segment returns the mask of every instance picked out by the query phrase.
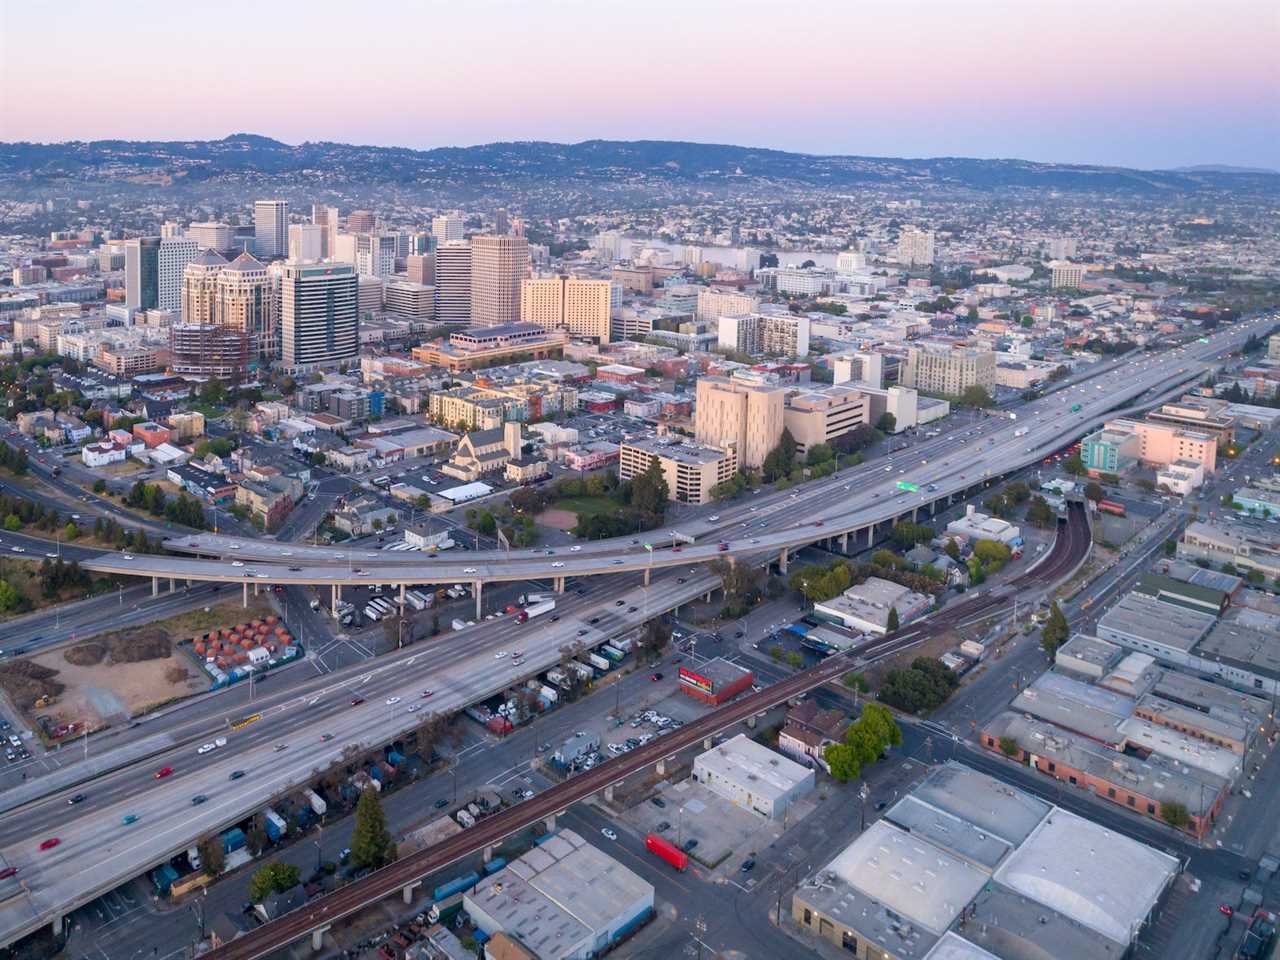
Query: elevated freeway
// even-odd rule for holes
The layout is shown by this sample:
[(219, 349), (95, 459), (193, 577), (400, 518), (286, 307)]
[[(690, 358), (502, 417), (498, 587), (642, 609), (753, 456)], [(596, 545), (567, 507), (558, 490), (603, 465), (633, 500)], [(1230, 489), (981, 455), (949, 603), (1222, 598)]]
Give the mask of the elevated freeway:
[(1013, 596), (1036, 592), (1070, 574), (1088, 553), (1090, 537), (1085, 511), (1076, 504), (1061, 527), (1053, 549), (1043, 562), (1002, 591), (971, 599), (944, 610), (925, 624), (891, 636), (875, 639), (719, 708), (705, 716), (628, 753), (609, 760), (436, 845), (413, 854), (267, 924), (207, 954), (213, 960), (259, 960), (312, 933), (316, 940), (334, 923), (403, 890), (407, 897), (414, 885), (423, 878), (558, 813), (575, 803), (608, 789), (624, 777), (647, 766), (657, 764), (747, 718), (836, 679), (858, 663), (873, 661), (914, 646), (951, 626), (1011, 604)]

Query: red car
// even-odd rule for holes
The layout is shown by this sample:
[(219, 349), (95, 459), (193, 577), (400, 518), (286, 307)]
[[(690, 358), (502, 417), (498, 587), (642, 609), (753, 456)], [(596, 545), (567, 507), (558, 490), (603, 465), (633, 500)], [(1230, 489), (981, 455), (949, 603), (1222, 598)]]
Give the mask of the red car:
[(1219, 911), (1223, 914), (1228, 917), (1232, 917), (1234, 913), (1233, 908), (1229, 905), (1223, 904), (1219, 906)]
[(154, 779), (161, 779), (167, 777), (173, 772), (173, 768), (170, 766), (165, 766), (156, 771), (154, 775)]
[(421, 697), (424, 699), (431, 697), (433, 694), (433, 690), (427, 690), (422, 692)]
[(353, 697), (350, 702), (350, 706), (357, 706), (365, 702), (364, 698), (360, 697)]
[(54, 837), (45, 840), (40, 844), (39, 849), (42, 850), (48, 850), (60, 845), (60, 838)]
[(14, 867), (7, 867), (0, 870), (0, 879), (5, 879), (14, 876), (16, 873), (18, 868)]

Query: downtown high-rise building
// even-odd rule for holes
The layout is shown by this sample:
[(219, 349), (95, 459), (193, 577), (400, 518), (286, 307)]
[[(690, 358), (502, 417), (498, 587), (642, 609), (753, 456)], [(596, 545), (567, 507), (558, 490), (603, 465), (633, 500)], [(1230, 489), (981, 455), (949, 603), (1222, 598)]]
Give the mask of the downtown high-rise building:
[(369, 210), (353, 210), (346, 218), (345, 228), (346, 232), (354, 234), (365, 233), (374, 233), (377, 229), (377, 216)]
[(258, 256), (268, 258), (284, 257), (287, 252), (289, 213), (289, 201), (279, 200), (259, 200), (254, 203), (254, 222), (255, 250)]
[(210, 249), (201, 252), (198, 257), (186, 265), (184, 272), (180, 308), (181, 322), (189, 324), (210, 325), (216, 323), (217, 278), (222, 269), (227, 265), (227, 260), (214, 250)]
[(393, 234), (341, 233), (337, 236), (333, 259), (354, 265), (359, 275), (382, 278), (392, 275), (395, 267), (397, 239)]
[(205, 250), (185, 267), (181, 298), (181, 320), (169, 326), (170, 366), (175, 373), (223, 379), (238, 380), (246, 375), (257, 353), (256, 342), (243, 330), (223, 324), (219, 290), (220, 279), (230, 264), (214, 250)]
[(333, 257), (339, 225), (340, 216), (338, 208), (313, 203), (311, 216), (312, 224), (322, 228), (320, 259), (328, 259)]
[(588, 279), (566, 276), (556, 276), (522, 280), (521, 287), (520, 319), (525, 322), (532, 322), (548, 329), (566, 329), (572, 336), (592, 338), (601, 343), (607, 343), (610, 335), (610, 311), (611, 281), (601, 279)]
[(441, 242), (435, 253), (435, 292), (436, 302), (435, 319), (441, 322), (467, 323), (471, 321), (472, 253), (470, 244), (464, 240)]
[(281, 272), (281, 362), (286, 369), (301, 371), (336, 365), (354, 359), (358, 354), (358, 278), (354, 265), (342, 263), (300, 263), (286, 262)]
[(325, 235), (323, 226), (312, 224), (291, 224), (288, 229), (288, 259), (296, 261), (303, 260), (319, 260), (324, 258)]
[(231, 249), (233, 241), (233, 230), (229, 224), (220, 222), (192, 222), (187, 229), (186, 236), (191, 239), (195, 240), (200, 249), (216, 250), (220, 253)]
[(434, 285), (435, 274), (434, 259), (434, 254), (410, 254), (406, 259), (406, 273), (409, 280), (414, 283), (426, 285)]
[(511, 235), (479, 235), (471, 238), (471, 319), (475, 326), (494, 326), (520, 321), (521, 281), (527, 277), (529, 270), (528, 244), (524, 237)]
[(161, 237), (147, 237), (127, 240), (125, 246), (126, 307), (135, 310), (144, 311), (158, 308), (159, 254)]
[(186, 266), (199, 256), (199, 246), (195, 240), (182, 237), (161, 238), (157, 256), (157, 305), (159, 309), (172, 312), (176, 314), (181, 310), (183, 283)]
[(258, 360), (269, 363), (280, 358), (281, 344), (279, 297), (275, 280), (265, 265), (244, 251), (220, 271), (217, 280), (216, 298), (218, 322), (226, 327), (243, 332), (247, 343), (256, 349)]
[(432, 219), (432, 233), (438, 243), (442, 243), (464, 239), (464, 220), (461, 215), (453, 214), (445, 214)]

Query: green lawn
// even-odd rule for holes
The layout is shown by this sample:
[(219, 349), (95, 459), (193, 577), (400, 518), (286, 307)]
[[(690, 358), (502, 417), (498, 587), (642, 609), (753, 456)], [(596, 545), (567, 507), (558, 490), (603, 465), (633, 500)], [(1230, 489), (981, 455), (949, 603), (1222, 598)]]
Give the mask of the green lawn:
[(578, 497), (563, 498), (552, 503), (549, 509), (559, 509), (569, 511), (577, 514), (580, 520), (604, 514), (611, 514), (617, 511), (618, 507), (614, 502), (605, 497), (596, 497), (584, 496)]

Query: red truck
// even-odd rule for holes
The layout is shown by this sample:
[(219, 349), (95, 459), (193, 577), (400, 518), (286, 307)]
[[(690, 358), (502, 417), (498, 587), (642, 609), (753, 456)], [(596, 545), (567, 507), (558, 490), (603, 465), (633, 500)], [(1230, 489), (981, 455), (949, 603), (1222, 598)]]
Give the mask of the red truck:
[(647, 849), (680, 871), (684, 871), (687, 867), (689, 855), (657, 834), (649, 833), (645, 839), (645, 845)]

